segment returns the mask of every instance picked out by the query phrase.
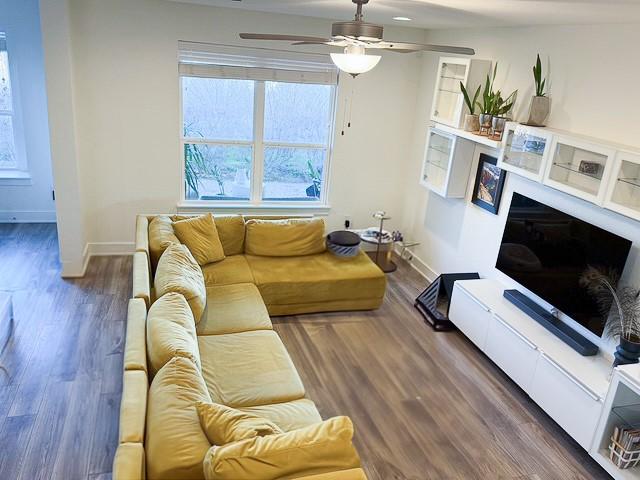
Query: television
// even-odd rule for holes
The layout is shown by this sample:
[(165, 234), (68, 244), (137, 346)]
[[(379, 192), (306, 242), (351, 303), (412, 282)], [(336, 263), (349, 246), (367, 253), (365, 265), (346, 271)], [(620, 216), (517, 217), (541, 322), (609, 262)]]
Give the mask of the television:
[(518, 193), (514, 192), (496, 264), (496, 268), (542, 299), (555, 308), (598, 336), (602, 336), (605, 319), (592, 296), (580, 284), (580, 279), (587, 267), (591, 266), (621, 275), (633, 242)]

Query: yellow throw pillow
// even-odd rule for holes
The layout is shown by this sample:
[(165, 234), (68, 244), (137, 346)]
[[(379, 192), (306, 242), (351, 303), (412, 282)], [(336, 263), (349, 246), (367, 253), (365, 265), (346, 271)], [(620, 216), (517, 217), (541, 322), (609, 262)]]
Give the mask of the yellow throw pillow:
[(167, 248), (158, 262), (154, 282), (156, 298), (160, 298), (168, 292), (176, 292), (182, 294), (187, 301), (192, 311), (196, 325), (200, 320), (206, 305), (206, 291), (203, 274), (201, 269), (185, 245), (173, 243)]
[(204, 472), (206, 480), (264, 480), (287, 479), (360, 467), (360, 460), (352, 444), (353, 426), (348, 417), (335, 417), (326, 421), (281, 434), (258, 437), (222, 446), (212, 446), (204, 460)]
[(216, 228), (213, 215), (209, 214), (178, 221), (173, 223), (173, 229), (180, 242), (186, 245), (200, 266), (220, 261), (226, 257)]
[(198, 402), (196, 406), (201, 425), (211, 444), (220, 446), (230, 443), (253, 438), (259, 436), (284, 433), (281, 429), (271, 421), (250, 413), (246, 413), (236, 409), (215, 403), (210, 404), (206, 403)]
[(147, 335), (147, 349), (151, 374), (153, 375), (174, 357), (181, 357), (191, 359), (200, 369), (200, 358), (193, 314), (184, 296), (175, 292), (169, 292), (154, 302), (148, 311), (146, 337)]
[(280, 257), (301, 256), (321, 253), (326, 250), (325, 234), (325, 227), (323, 219), (303, 219), (263, 220), (253, 219), (246, 222), (245, 253), (250, 255)]
[(172, 243), (180, 243), (173, 230), (171, 217), (159, 215), (150, 220), (148, 231), (150, 258), (154, 267), (156, 266), (160, 258), (168, 246)]

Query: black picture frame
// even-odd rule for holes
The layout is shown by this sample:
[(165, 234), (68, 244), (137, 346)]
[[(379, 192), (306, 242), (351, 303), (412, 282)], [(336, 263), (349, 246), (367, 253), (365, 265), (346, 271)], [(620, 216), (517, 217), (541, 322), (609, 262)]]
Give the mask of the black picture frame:
[(507, 173), (506, 171), (497, 167), (497, 158), (481, 153), (479, 159), (475, 182), (471, 201), (476, 205), (496, 215), (498, 214)]

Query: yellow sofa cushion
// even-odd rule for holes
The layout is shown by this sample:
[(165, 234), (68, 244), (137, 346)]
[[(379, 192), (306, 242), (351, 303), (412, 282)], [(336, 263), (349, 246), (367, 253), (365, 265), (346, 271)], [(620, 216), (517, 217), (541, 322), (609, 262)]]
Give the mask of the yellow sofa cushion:
[(206, 303), (206, 292), (202, 270), (193, 257), (186, 246), (174, 243), (167, 248), (160, 259), (156, 271), (154, 284), (157, 299), (168, 293), (175, 292), (182, 294), (187, 301), (191, 309), (196, 323), (200, 322)]
[(297, 480), (368, 480), (364, 472), (361, 468), (353, 468), (355, 469), (344, 470), (308, 476), (301, 477), (297, 477)]
[(308, 303), (318, 303), (345, 300), (378, 299), (384, 296), (386, 285), (385, 275), (369, 258), (363, 251), (355, 257), (349, 258), (338, 257), (328, 252), (317, 255), (281, 258), (245, 255), (264, 301), (268, 305), (296, 305)]
[(279, 434), (284, 432), (278, 426), (268, 420), (253, 414), (248, 413), (219, 404), (213, 403), (212, 404), (199, 402), (196, 406), (200, 421), (202, 427), (209, 440), (212, 445), (221, 445), (265, 435)]
[(243, 283), (254, 283), (254, 278), (244, 255), (235, 255), (226, 257), (223, 261), (203, 266), (202, 269), (206, 286), (223, 285)]
[(273, 257), (287, 257), (317, 254), (326, 251), (326, 244), (324, 234), (325, 227), (323, 219), (297, 219), (275, 220), (254, 220), (246, 221), (245, 253), (249, 255), (255, 255)]
[(229, 285), (219, 285), (207, 288), (207, 305), (202, 318), (196, 329), (198, 335), (213, 335), (235, 333), (253, 330), (272, 330), (272, 324), (266, 308), (258, 290), (254, 284), (244, 283)]
[(180, 293), (169, 292), (154, 302), (147, 315), (147, 349), (151, 375), (155, 375), (168, 361), (177, 356), (192, 360), (200, 369), (200, 359), (193, 315), (185, 298)]
[(173, 223), (174, 232), (180, 241), (187, 246), (199, 265), (204, 265), (217, 262), (222, 260), (226, 257), (220, 240), (214, 219), (212, 214), (208, 214), (179, 221)]
[(144, 440), (144, 431), (145, 427), (148, 387), (148, 381), (146, 373), (140, 370), (133, 370), (129, 371), (125, 371), (123, 377), (123, 388), (120, 409), (119, 443), (142, 443)]
[[(235, 215), (214, 215), (215, 225), (226, 256), (239, 255), (244, 253), (245, 225), (245, 221), (242, 215), (237, 214)], [(181, 215), (175, 215), (171, 216), (172, 222), (193, 218), (193, 216)]]
[(195, 405), (199, 402), (211, 403), (211, 398), (201, 375), (193, 362), (177, 356), (164, 366), (156, 375), (151, 385), (148, 400), (147, 426), (145, 447), (147, 460), (147, 480), (173, 480), (200, 479), (204, 477), (202, 461), (211, 445), (201, 427)]
[(289, 401), (303, 398), (305, 391), (299, 376), (281, 340), (274, 331), (263, 330), (232, 334), (199, 336), (198, 340), (202, 366), (202, 373), (213, 401), (235, 408), (255, 406)]
[(260, 416), (273, 422), (285, 432), (308, 426), (312, 424), (321, 422), (322, 419), (313, 401), (309, 399), (304, 398), (287, 402), (249, 407), (242, 407), (242, 411)]
[(113, 465), (113, 472), (112, 476), (113, 480), (145, 480), (145, 452), (142, 443), (123, 443), (118, 446), (115, 455)]
[(348, 417), (335, 417), (326, 421), (308, 427), (277, 435), (270, 435), (237, 442), (222, 446), (214, 446), (207, 452), (204, 462), (205, 479), (210, 480), (264, 480), (289, 479), (309, 475), (361, 467), (359, 458), (352, 444), (353, 426)]
[(164, 215), (158, 215), (149, 222), (148, 238), (149, 244), (149, 249), (152, 265), (156, 266), (160, 258), (168, 246), (172, 243), (180, 243), (174, 232), (171, 217)]
[(146, 334), (146, 324), (147, 308), (143, 299), (130, 299), (128, 305), (128, 309), (126, 329), (126, 336), (124, 358), (124, 370), (138, 370), (147, 371)]

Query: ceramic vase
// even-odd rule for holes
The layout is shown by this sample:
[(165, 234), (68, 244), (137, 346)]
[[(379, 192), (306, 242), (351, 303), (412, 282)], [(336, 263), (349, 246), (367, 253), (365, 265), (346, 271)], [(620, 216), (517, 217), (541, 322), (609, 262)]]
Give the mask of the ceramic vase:
[(618, 345), (614, 354), (615, 359), (614, 363), (614, 367), (619, 365), (632, 364), (639, 363), (640, 355), (640, 343), (631, 341), (621, 337), (620, 340), (620, 344)]
[(479, 133), (480, 129), (480, 125), (479, 116), (474, 114), (466, 114), (464, 120), (464, 130), (470, 132), (475, 133)]
[(543, 127), (546, 125), (546, 122), (550, 112), (550, 98), (546, 96), (534, 96), (531, 101), (529, 117), (527, 125)]

